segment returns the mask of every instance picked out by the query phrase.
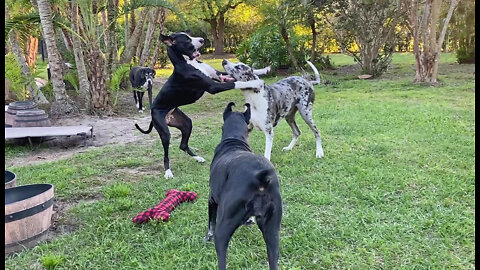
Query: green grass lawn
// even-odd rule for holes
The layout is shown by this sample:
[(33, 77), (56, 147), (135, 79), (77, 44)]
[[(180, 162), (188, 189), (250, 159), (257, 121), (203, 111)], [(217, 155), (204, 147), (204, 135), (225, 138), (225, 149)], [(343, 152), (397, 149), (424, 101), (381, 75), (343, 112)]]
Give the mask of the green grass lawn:
[[(325, 158), (316, 160), (314, 136), (299, 116), (297, 122), (302, 133), (296, 146), (289, 153), (281, 150), (291, 140), (291, 130), (283, 119), (275, 130), (272, 159), (279, 176), (284, 212), (282, 220), (279, 269), (475, 269), (475, 81), (471, 73), (472, 65), (457, 65), (453, 55), (442, 55), (439, 87), (433, 87), (411, 84), (414, 74), (412, 54), (396, 54), (391, 69), (379, 80), (354, 80), (344, 77), (328, 75), (337, 84), (315, 87), (314, 119), (322, 135)], [(75, 230), (6, 259), (6, 269), (98, 269), (216, 269), (216, 255), (213, 243), (203, 243), (207, 225), (207, 208), (209, 169), (214, 149), (221, 139), (222, 110), (229, 101), (235, 101), (239, 111), (244, 103), (240, 90), (232, 90), (214, 96), (206, 94), (199, 102), (184, 107), (184, 111), (195, 120), (190, 145), (208, 161), (200, 165), (180, 150), (178, 132), (173, 130), (170, 160), (175, 179), (164, 180), (162, 164), (163, 152), (159, 139), (152, 145), (113, 145), (77, 154), (70, 158), (38, 165), (25, 165), (9, 169), (18, 174), (18, 184), (54, 183), (57, 203), (74, 204), (58, 223), (74, 226)], [(237, 229), (230, 244), (227, 262), (228, 269), (268, 269), (265, 244), (256, 225)], [(163, 199), (166, 191), (173, 188), (198, 192), (198, 201), (180, 205), (172, 214), (169, 222), (134, 225), (131, 220), (136, 214), (153, 206)], [(255, 130), (249, 140), (254, 152), (264, 154), (264, 134)], [(7, 159), (27, 148), (9, 146), (4, 152)], [(334, 62), (348, 64), (345, 56), (335, 55)], [(273, 82), (279, 78), (268, 78), (266, 82)], [(222, 60), (214, 60), (214, 66)]]

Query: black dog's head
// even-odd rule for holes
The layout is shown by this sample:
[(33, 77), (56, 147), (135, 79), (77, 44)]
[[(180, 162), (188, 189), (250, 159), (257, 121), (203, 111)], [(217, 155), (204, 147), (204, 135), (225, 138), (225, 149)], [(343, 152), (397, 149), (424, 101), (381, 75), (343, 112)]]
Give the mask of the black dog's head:
[(246, 141), (247, 131), (247, 126), (249, 123), (251, 115), (250, 105), (249, 103), (245, 103), (246, 109), (244, 113), (232, 111), (232, 106), (236, 106), (234, 102), (230, 102), (224, 111), (223, 116), (224, 124), (222, 128), (222, 138), (226, 138), (228, 137), (232, 138), (245, 139)]
[(142, 76), (142, 78), (145, 78), (145, 86), (153, 85), (153, 80), (156, 74), (156, 71), (154, 69), (145, 67), (147, 68), (143, 68), (139, 71), (143, 73)]
[(186, 56), (191, 60), (195, 59), (199, 54), (198, 50), (204, 43), (204, 39), (199, 37), (192, 37), (184, 32), (178, 32), (168, 36), (160, 35), (160, 40), (165, 44), (180, 53)]

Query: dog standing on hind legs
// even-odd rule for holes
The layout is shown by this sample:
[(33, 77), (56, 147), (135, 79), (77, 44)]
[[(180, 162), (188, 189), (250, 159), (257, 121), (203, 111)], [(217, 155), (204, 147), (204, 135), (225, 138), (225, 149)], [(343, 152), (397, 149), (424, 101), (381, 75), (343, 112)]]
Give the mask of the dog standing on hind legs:
[[(293, 76), (285, 78), (271, 85), (264, 84), (260, 88), (254, 89), (250, 89), (242, 91), (245, 98), (245, 102), (251, 104), (252, 108), (252, 116), (250, 121), (249, 132), (255, 127), (264, 132), (266, 139), (265, 152), (264, 156), (270, 160), (274, 134), (274, 128), (283, 117), (292, 129), (293, 136), (289, 145), (282, 150), (291, 150), (296, 143), (298, 138), (301, 133), (295, 121), (295, 116), (298, 111), (305, 122), (313, 132), (316, 140), (316, 157), (320, 158), (324, 156), (321, 140), (320, 133), (313, 120), (312, 113), (314, 98), (315, 98), (313, 85), (320, 83), (320, 76), (318, 71), (312, 63), (308, 61), (307, 62), (314, 71), (316, 80), (310, 81), (298, 76)], [(225, 59), (222, 64), (226, 72), (231, 76), (238, 81), (244, 81), (257, 80), (258, 76), (252, 68), (241, 62), (236, 63), (232, 63)]]
[(277, 269), (279, 250), (279, 238), (282, 213), (282, 203), (279, 186), (279, 182), (273, 165), (265, 158), (252, 152), (247, 142), (248, 132), (247, 128), (251, 115), (250, 104), (245, 104), (247, 108), (244, 113), (232, 112), (233, 101), (227, 105), (223, 114), (224, 124), (222, 128), (222, 138), (220, 144), (216, 147), (210, 169), (210, 192), (208, 206), (208, 230), (204, 241), (214, 240), (218, 263), (218, 270), (226, 270), (226, 263), (228, 244), (236, 229), (247, 221), (253, 215), (256, 219), (256, 223), (262, 233), (267, 249), (267, 253), (270, 270)]
[(153, 102), (151, 108), (151, 113), (152, 119), (147, 131), (143, 130), (136, 123), (135, 125), (138, 130), (145, 134), (150, 133), (154, 127), (161, 138), (164, 154), (164, 160), (165, 178), (172, 178), (173, 174), (170, 168), (169, 156), (170, 134), (168, 126), (177, 128), (181, 131), (182, 137), (179, 148), (199, 162), (203, 162), (206, 160), (197, 155), (189, 148), (188, 143), (192, 128), (192, 120), (180, 110), (180, 106), (194, 103), (206, 92), (214, 94), (233, 89), (257, 88), (264, 84), (262, 80), (257, 80), (246, 82), (231, 82), (221, 83), (213, 80), (196, 68), (188, 64), (184, 56), (193, 61), (199, 54), (198, 49), (202, 46), (204, 42), (203, 38), (189, 36), (186, 32), (178, 32), (169, 36), (161, 35), (159, 40), (167, 45), (167, 53), (174, 67), (172, 75), (170, 76)]

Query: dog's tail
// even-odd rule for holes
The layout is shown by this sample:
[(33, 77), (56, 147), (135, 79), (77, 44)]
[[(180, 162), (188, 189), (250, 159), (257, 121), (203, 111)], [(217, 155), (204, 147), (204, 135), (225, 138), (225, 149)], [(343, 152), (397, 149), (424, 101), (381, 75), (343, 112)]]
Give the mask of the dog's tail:
[(151, 121), (149, 127), (147, 131), (145, 131), (141, 128), (139, 127), (137, 123), (135, 123), (135, 127), (141, 132), (144, 134), (148, 134), (152, 131), (153, 127), (153, 121)]
[(265, 187), (269, 185), (273, 178), (275, 173), (275, 170), (273, 169), (265, 169), (256, 173), (255, 176), (259, 182), (261, 187)]
[(270, 219), (275, 206), (272, 202), (270, 193), (267, 191), (272, 182), (275, 178), (275, 169), (265, 169), (255, 173), (255, 177), (258, 181), (259, 185), (259, 189), (251, 199), (247, 203), (247, 207), (251, 214), (251, 215), (256, 217), (257, 222), (264, 222)]
[(313, 85), (318, 84), (322, 83), (321, 82), (321, 79), (318, 71), (314, 65), (309, 61), (306, 61), (309, 66), (313, 69), (315, 76), (315, 81), (310, 81)]

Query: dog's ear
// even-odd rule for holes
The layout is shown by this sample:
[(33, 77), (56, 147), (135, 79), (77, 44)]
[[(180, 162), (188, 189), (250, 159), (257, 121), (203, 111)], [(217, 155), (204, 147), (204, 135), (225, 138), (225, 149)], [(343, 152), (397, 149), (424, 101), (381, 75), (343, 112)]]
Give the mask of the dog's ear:
[(155, 77), (156, 73), (155, 69), (151, 68), (150, 69), (153, 74), (153, 77)]
[(173, 38), (171, 37), (173, 36), (166, 36), (162, 34), (160, 34), (160, 40), (165, 44), (170, 47), (171, 46), (176, 43), (175, 42)]
[(251, 113), (250, 104), (248, 103), (245, 104), (246, 109), (244, 113), (243, 113), (246, 123), (249, 124), (251, 116)]
[(235, 103), (234, 102), (230, 102), (225, 109), (223, 115), (223, 119), (225, 122), (226, 117), (228, 114), (228, 113), (232, 112), (232, 106), (235, 106)]

